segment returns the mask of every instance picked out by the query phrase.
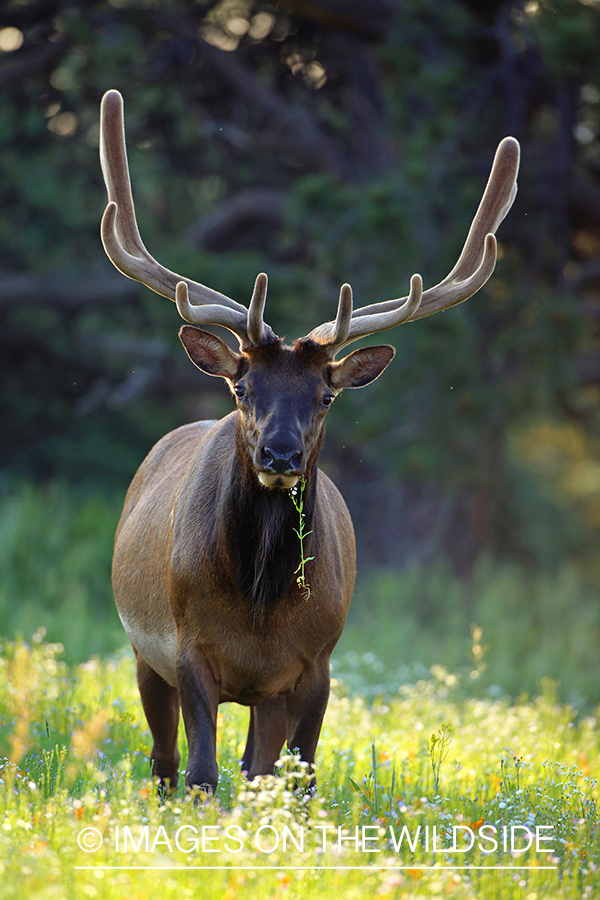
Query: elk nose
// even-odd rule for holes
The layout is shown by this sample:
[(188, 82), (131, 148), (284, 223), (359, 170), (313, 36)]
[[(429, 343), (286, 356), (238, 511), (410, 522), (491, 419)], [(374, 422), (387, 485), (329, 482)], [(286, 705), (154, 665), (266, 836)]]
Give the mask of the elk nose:
[(295, 471), (301, 466), (303, 458), (303, 454), (301, 450), (295, 449), (276, 449), (268, 446), (264, 446), (261, 451), (261, 464), (267, 470), (279, 474), (288, 474)]

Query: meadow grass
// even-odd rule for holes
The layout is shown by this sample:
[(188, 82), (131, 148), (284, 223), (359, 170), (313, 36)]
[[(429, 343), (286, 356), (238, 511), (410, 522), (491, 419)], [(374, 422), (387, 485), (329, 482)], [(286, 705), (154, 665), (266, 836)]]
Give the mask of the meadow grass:
[(453, 671), (464, 670), (470, 677), (472, 694), (511, 697), (540, 692), (543, 679), (555, 680), (561, 698), (579, 707), (600, 704), (600, 616), (599, 589), (572, 563), (563, 563), (554, 570), (535, 571), (516, 564), (484, 557), (477, 563), (469, 579), (457, 578), (443, 562), (426, 568), (417, 566), (401, 571), (369, 571), (359, 578), (346, 626), (336, 650), (336, 672), (357, 691), (371, 694), (390, 681), (411, 680), (439, 662)]
[[(214, 799), (194, 804), (181, 785), (169, 800), (161, 800), (149, 775), (150, 738), (137, 693), (131, 652), (70, 667), (61, 659), (61, 645), (47, 643), (39, 633), (31, 644), (5, 641), (0, 654), (0, 754), (2, 758), (0, 832), (0, 897), (81, 898), (218, 898), (383, 897), (526, 898), (530, 900), (598, 897), (600, 842), (598, 815), (599, 734), (596, 716), (575, 714), (573, 707), (558, 702), (551, 683), (542, 696), (520, 701), (469, 697), (470, 684), (439, 666), (412, 686), (400, 684), (369, 704), (335, 680), (317, 755), (318, 795), (309, 798), (302, 789), (307, 775), (293, 754), (283, 755), (279, 774), (247, 783), (238, 768), (249, 714), (234, 703), (220, 707), (218, 732), (219, 784)], [(482, 837), (512, 826), (546, 827), (540, 834), (550, 839), (521, 853), (494, 847)], [(452, 827), (469, 826), (479, 838), (472, 850), (460, 852), (467, 829), (458, 830), (458, 850), (452, 850)], [(80, 841), (103, 841), (96, 853), (80, 849)], [(180, 747), (184, 765), (187, 745), (181, 732)], [(431, 843), (433, 826), (437, 827), (437, 853)], [(515, 830), (517, 851), (525, 831)], [(398, 851), (393, 847), (407, 828)]]
[[(149, 775), (150, 738), (137, 693), (132, 655), (114, 609), (109, 582), (111, 545), (122, 499), (57, 483), (39, 487), (23, 482), (0, 493), (0, 632), (9, 636), (0, 649), (0, 897), (129, 898), (199, 896), (211, 898), (357, 896), (489, 898), (591, 898), (599, 895), (600, 838), (597, 816), (598, 730), (594, 706), (600, 699), (597, 659), (600, 623), (596, 588), (575, 568), (561, 563), (554, 572), (532, 572), (521, 567), (484, 559), (466, 582), (441, 566), (365, 574), (361, 578), (345, 631), (333, 659), (334, 686), (318, 749), (318, 795), (308, 799), (302, 788), (307, 776), (296, 757), (284, 754), (279, 775), (247, 783), (239, 769), (249, 712), (231, 703), (220, 707), (218, 742), (220, 781), (215, 799), (197, 804), (180, 789), (162, 802)], [(521, 853), (523, 828), (539, 826), (551, 840)], [(80, 848), (77, 837), (88, 828), (98, 829), (103, 844), (96, 853)], [(502, 828), (517, 827), (515, 853), (501, 844)], [(473, 848), (464, 852), (466, 825), (478, 836)], [(180, 747), (184, 766), (187, 745), (181, 728)], [(458, 849), (452, 849), (453, 830), (459, 826)], [(486, 837), (501, 835), (496, 850)], [(11, 640), (20, 631), (29, 641)]]
[[(414, 566), (401, 571), (370, 571), (359, 564), (359, 578), (346, 627), (334, 656), (335, 672), (356, 692), (372, 697), (391, 686), (425, 675), (434, 663), (455, 671), (474, 672), (470, 692), (484, 697), (540, 693), (541, 678), (550, 677), (557, 682), (560, 697), (581, 707), (600, 703), (598, 652), (600, 644), (600, 607), (597, 587), (575, 565), (559, 560), (555, 569), (540, 571), (493, 559), (481, 559), (469, 579), (457, 578), (447, 565)], [(49, 641), (61, 641), (68, 663), (83, 662), (93, 655), (113, 652), (127, 644), (114, 604), (110, 584), (110, 564), (114, 533), (123, 501), (122, 493), (78, 488), (61, 481), (39, 486), (24, 481), (6, 484), (0, 492), (0, 633), (11, 639), (21, 634), (27, 641), (42, 626)]]
[(41, 627), (45, 628), (50, 641), (60, 640), (64, 643), (67, 659), (71, 662), (85, 661), (90, 655), (113, 651), (124, 644), (123, 631), (114, 606), (110, 582), (112, 547), (123, 497), (95, 490), (80, 490), (64, 482), (35, 485), (25, 480), (6, 484), (0, 492), (0, 634), (11, 637), (21, 634), (28, 640)]

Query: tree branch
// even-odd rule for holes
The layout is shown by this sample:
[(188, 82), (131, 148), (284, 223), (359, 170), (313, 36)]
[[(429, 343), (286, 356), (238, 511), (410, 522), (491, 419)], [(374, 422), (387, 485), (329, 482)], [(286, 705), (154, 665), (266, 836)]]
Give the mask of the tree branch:
[(284, 212), (285, 196), (282, 192), (264, 188), (243, 190), (227, 198), (217, 207), (188, 229), (185, 240), (195, 246), (201, 246), (206, 249), (218, 252), (238, 248), (240, 235), (252, 235), (262, 227), (277, 227), (281, 225)]
[(381, 40), (385, 38), (393, 17), (393, 10), (388, 0), (371, 0), (367, 3), (363, 0), (281, 0), (279, 5), (290, 14), (316, 22), (320, 26), (346, 31), (358, 34), (362, 40)]
[(344, 166), (342, 157), (330, 139), (321, 132), (314, 118), (308, 111), (297, 106), (291, 106), (259, 80), (251, 69), (243, 62), (238, 54), (219, 49), (197, 35), (188, 22), (170, 14), (158, 12), (151, 17), (158, 27), (169, 31), (187, 42), (192, 41), (205, 60), (218, 72), (226, 83), (238, 94), (263, 112), (290, 141), (302, 149), (311, 158), (313, 163), (334, 171), (343, 172)]
[(104, 305), (128, 300), (138, 295), (138, 288), (135, 283), (125, 279), (120, 275), (116, 276), (75, 279), (67, 279), (60, 276), (47, 276), (32, 274), (20, 274), (0, 272), (0, 307), (9, 307), (15, 305), (40, 305), (53, 306), (67, 310), (75, 310), (100, 304)]

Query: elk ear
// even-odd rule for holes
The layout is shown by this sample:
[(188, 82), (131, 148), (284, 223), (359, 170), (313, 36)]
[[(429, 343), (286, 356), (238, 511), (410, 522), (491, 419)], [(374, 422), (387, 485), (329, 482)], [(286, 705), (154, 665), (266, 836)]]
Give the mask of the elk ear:
[(235, 380), (239, 372), (242, 356), (232, 350), (219, 338), (212, 334), (186, 324), (180, 329), (179, 337), (191, 361), (200, 369), (207, 374)]
[(380, 376), (395, 355), (395, 349), (389, 345), (380, 346), (358, 349), (342, 359), (330, 365), (330, 375), (332, 387), (336, 389), (351, 388), (358, 388), (369, 384)]

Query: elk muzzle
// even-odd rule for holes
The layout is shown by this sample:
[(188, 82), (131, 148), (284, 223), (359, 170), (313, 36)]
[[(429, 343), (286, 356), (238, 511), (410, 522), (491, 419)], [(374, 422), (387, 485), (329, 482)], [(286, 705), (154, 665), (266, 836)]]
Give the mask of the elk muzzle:
[(265, 487), (289, 489), (295, 486), (298, 479), (305, 472), (305, 453), (303, 447), (289, 441), (271, 439), (261, 441), (254, 455), (254, 463), (260, 483)]

